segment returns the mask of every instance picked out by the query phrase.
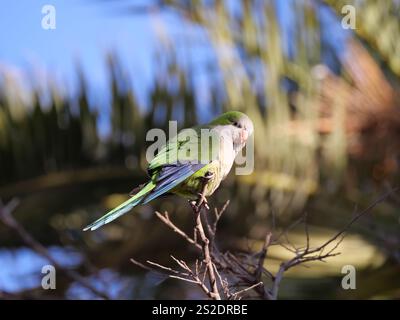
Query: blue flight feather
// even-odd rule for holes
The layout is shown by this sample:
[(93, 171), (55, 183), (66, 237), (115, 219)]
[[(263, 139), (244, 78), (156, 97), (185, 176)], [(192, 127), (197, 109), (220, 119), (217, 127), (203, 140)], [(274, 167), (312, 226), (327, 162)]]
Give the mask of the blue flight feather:
[(164, 174), (163, 170), (157, 178), (156, 186), (143, 200), (143, 205), (163, 194), (169, 191), (178, 185), (193, 174), (202, 168), (206, 164), (193, 164), (188, 162), (184, 164), (174, 165), (175, 168), (168, 168)]

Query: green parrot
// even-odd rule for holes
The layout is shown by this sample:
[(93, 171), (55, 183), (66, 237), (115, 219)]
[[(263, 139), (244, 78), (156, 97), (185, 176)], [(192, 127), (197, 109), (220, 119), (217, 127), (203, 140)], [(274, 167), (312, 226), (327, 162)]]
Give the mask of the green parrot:
[(205, 125), (198, 126), (180, 131), (174, 138), (170, 139), (154, 158), (150, 161), (147, 169), (150, 180), (146, 183), (134, 189), (131, 193), (131, 198), (126, 201), (83, 229), (85, 230), (94, 230), (112, 221), (126, 213), (139, 204), (145, 204), (158, 197), (168, 194), (176, 194), (190, 200), (194, 200), (211, 196), (231, 170), (235, 158), (238, 153), (245, 145), (254, 128), (251, 119), (243, 113), (236, 111), (231, 111), (223, 114)]

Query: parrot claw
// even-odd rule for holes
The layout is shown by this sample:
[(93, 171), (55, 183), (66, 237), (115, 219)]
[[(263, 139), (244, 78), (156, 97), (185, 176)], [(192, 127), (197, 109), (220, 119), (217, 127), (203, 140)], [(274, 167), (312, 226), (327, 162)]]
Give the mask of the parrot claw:
[(209, 171), (207, 171), (203, 177), (204, 180), (207, 181), (211, 180), (214, 176), (214, 173), (213, 173)]
[(210, 208), (208, 204), (208, 201), (205, 195), (204, 195), (206, 188), (207, 182), (214, 177), (214, 173), (207, 171), (203, 177), (201, 177), (203, 180), (203, 185), (202, 192), (197, 193), (198, 199), (189, 201), (190, 204), (192, 208), (197, 210), (198, 211), (200, 210), (203, 205), (206, 209), (206, 210), (210, 210)]
[(199, 198), (198, 199), (196, 204), (199, 208), (202, 206), (203, 206), (208, 210), (210, 209), (207, 199), (204, 194), (206, 185), (210, 179), (211, 180), (214, 176), (214, 173), (207, 171), (203, 177), (202, 176), (203, 182), (203, 188), (202, 192), (198, 193)]
[(200, 208), (203, 204), (204, 206), (208, 211), (211, 208), (209, 207), (207, 198), (201, 193), (198, 193), (199, 199), (198, 205)]
[(198, 200), (190, 200), (189, 203), (192, 208), (195, 208), (200, 209), (202, 205), (203, 206), (208, 210), (210, 209), (207, 198), (201, 193), (198, 193)]

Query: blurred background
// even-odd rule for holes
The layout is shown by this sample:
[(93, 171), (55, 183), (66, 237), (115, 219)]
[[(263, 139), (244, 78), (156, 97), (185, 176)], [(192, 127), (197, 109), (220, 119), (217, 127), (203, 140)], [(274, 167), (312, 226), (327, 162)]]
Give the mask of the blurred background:
[[(230, 198), (231, 203), (221, 222), (218, 239), (220, 247), (231, 251), (258, 250), (274, 219), (278, 228), (285, 228), (307, 211), (312, 244), (321, 244), (347, 223), (357, 209), (365, 208), (379, 196), (398, 185), (400, 140), (400, 1), (356, 0), (339, 1), (299, 0), (202, 0), (119, 0), (23, 1), (1, 0), (0, 19), (0, 197), (4, 204), (16, 197), (21, 202), (12, 215), (47, 251), (64, 268), (78, 272), (93, 287), (114, 299), (179, 299), (204, 298), (196, 287), (145, 272), (129, 262), (132, 257), (140, 261), (150, 259), (170, 265), (169, 253), (190, 260), (196, 257), (195, 252), (155, 217), (154, 210), (168, 210), (173, 220), (185, 230), (191, 231), (193, 221), (186, 201), (175, 197), (165, 198), (142, 207), (95, 232), (82, 232), (82, 228), (125, 199), (132, 188), (146, 180), (146, 131), (152, 128), (167, 128), (168, 120), (178, 120), (181, 128), (206, 122), (225, 110), (240, 110), (247, 113), (255, 123), (255, 171), (247, 176), (230, 175), (210, 201), (218, 207)], [(280, 298), (347, 299), (400, 298), (400, 196), (393, 194), (352, 227), (339, 249), (342, 254), (328, 260), (294, 268), (286, 275), (281, 287)], [(41, 267), (49, 262), (24, 242), (17, 233), (0, 222), (0, 298), (98, 299), (96, 293), (59, 272), (56, 290), (41, 289)], [(357, 290), (342, 290), (342, 266), (352, 264), (357, 269)], [(56, 29), (42, 29), (42, 6), (52, 4), (56, 10)], [(274, 246), (264, 264), (273, 271), (289, 253)], [(342, 27), (344, 5), (355, 7), (355, 30)], [(300, 246), (306, 241), (303, 229), (293, 228), (289, 234), (290, 241)]]

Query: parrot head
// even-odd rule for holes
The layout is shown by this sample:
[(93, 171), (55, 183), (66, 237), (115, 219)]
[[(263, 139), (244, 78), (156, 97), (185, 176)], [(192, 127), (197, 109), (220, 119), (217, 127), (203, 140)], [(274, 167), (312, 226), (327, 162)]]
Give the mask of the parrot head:
[(229, 131), (233, 141), (234, 147), (237, 151), (243, 148), (246, 143), (248, 139), (252, 134), (254, 130), (253, 123), (249, 117), (243, 113), (238, 111), (231, 111), (225, 113), (211, 121), (209, 125), (218, 126), (224, 126), (224, 129)]

